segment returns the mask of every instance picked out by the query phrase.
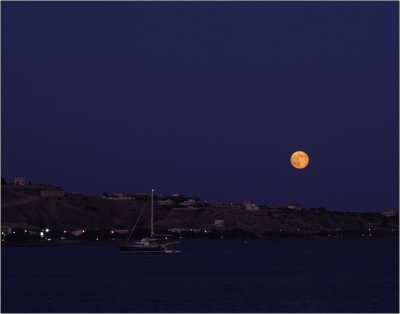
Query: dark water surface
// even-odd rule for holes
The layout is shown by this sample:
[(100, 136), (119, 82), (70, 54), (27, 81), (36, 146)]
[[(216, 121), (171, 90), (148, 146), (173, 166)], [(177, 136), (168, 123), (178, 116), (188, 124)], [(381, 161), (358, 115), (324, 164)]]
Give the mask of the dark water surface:
[(252, 240), (246, 244), (242, 241), (187, 241), (181, 244), (182, 254), (120, 254), (116, 244), (80, 245), (45, 247), (2, 248), (2, 312), (399, 312), (398, 239), (339, 240), (293, 239)]

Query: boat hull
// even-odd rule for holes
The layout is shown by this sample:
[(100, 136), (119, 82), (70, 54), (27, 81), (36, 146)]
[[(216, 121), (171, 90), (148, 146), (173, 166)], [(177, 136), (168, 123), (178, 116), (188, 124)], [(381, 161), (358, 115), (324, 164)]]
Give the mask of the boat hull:
[(165, 252), (164, 248), (144, 247), (126, 246), (120, 246), (120, 252), (123, 253), (165, 253)]

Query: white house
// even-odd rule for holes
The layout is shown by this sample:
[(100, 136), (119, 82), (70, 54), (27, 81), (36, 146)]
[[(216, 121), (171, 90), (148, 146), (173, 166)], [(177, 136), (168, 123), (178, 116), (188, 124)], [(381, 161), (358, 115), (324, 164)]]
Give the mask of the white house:
[(21, 185), (21, 186), (25, 185), (29, 185), (29, 181), (26, 178), (22, 177), (15, 177), (14, 181), (14, 185)]
[(243, 205), (246, 210), (251, 211), (258, 211), (259, 209), (259, 208), (255, 203), (251, 202), (243, 202)]
[(289, 209), (293, 209), (297, 210), (301, 209), (301, 205), (296, 203), (291, 203), (293, 204), (288, 204), (286, 207)]
[(387, 217), (392, 217), (396, 216), (396, 211), (397, 210), (393, 209), (389, 208), (391, 209), (387, 209), (381, 214)]

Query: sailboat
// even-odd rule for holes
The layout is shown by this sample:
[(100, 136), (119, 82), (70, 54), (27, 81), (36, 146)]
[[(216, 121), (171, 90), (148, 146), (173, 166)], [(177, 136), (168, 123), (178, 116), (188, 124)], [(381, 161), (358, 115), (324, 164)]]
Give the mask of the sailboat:
[(163, 241), (160, 237), (166, 237), (166, 235), (158, 235), (154, 233), (154, 191), (152, 188), (151, 195), (151, 221), (150, 236), (137, 241), (131, 242), (130, 239), (137, 224), (140, 218), (140, 215), (134, 227), (130, 233), (125, 243), (120, 246), (120, 253), (179, 253), (180, 251), (175, 249), (175, 245), (181, 242), (167, 242)]

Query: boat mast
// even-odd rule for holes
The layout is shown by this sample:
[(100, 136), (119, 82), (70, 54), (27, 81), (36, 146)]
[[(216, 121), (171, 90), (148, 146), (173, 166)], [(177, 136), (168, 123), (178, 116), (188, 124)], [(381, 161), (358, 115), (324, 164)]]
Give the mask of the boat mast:
[(154, 213), (153, 215), (154, 207), (154, 198), (153, 193), (154, 195), (154, 189), (152, 189), (151, 192), (151, 236), (152, 238), (154, 234), (153, 225)]

